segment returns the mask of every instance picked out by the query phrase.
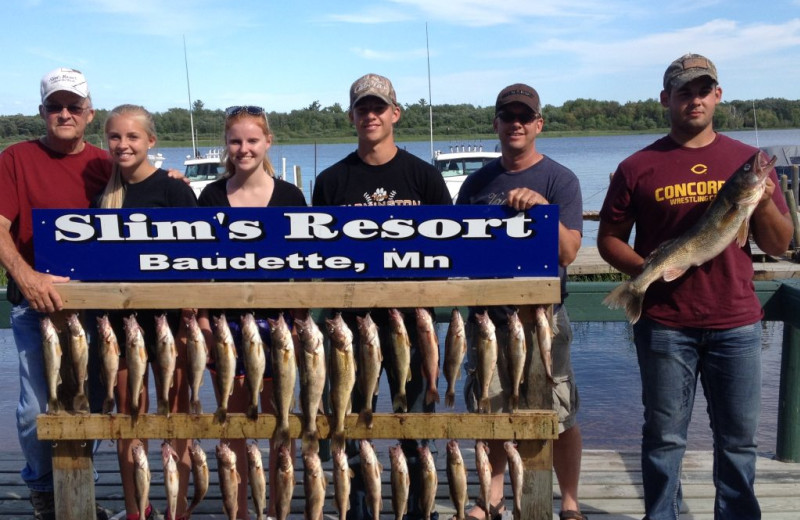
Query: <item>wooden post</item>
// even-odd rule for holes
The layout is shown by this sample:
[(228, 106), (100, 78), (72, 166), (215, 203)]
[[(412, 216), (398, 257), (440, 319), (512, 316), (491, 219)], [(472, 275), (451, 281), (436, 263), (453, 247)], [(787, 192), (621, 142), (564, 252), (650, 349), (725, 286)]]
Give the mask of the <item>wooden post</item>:
[(798, 328), (798, 317), (795, 310), (800, 303), (800, 287), (794, 284), (785, 283), (781, 288), (781, 306), (785, 313), (784, 324), (783, 349), (781, 363), (781, 373), (779, 389), (776, 459), (785, 462), (800, 462), (800, 328)]
[(94, 519), (96, 515), (95, 506), (95, 499), (94, 476), (92, 461), (92, 441), (86, 440), (79, 441), (57, 441), (53, 447), (53, 471), (55, 506), (58, 520), (79, 520)]

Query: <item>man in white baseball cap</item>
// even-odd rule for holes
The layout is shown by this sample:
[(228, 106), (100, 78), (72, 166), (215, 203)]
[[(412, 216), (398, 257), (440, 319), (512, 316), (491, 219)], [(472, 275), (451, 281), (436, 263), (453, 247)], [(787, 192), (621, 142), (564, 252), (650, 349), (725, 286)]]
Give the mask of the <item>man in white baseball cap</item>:
[[(51, 444), (37, 440), (36, 416), (47, 411), (47, 388), (41, 343), (40, 318), (62, 308), (60, 296), (53, 286), (54, 282), (66, 282), (69, 278), (35, 271), (32, 232), (32, 209), (37, 208), (88, 208), (92, 197), (103, 189), (110, 175), (112, 165), (106, 152), (84, 141), (84, 132), (94, 116), (87, 82), (83, 74), (77, 70), (61, 67), (50, 72), (41, 79), (39, 113), (46, 125), (46, 134), (40, 138), (14, 144), (0, 153), (0, 264), (9, 274), (8, 300), (13, 304), (11, 315), (12, 327), (19, 356), (20, 398), (16, 413), (19, 440), (26, 464), (20, 474), (28, 486), (35, 519), (55, 519)], [(97, 509), (97, 519), (105, 519), (108, 515), (101, 509)]]

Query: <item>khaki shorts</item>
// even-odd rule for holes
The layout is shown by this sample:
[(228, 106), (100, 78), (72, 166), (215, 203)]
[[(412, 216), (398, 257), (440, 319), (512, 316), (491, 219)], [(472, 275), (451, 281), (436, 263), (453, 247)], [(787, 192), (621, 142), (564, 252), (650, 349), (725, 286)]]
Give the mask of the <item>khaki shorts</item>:
[[(553, 409), (558, 415), (560, 433), (574, 426), (580, 402), (571, 364), (570, 349), (572, 338), (572, 330), (565, 307), (561, 306), (556, 315), (558, 334), (553, 338), (551, 352), (553, 367), (553, 377), (555, 384), (551, 386), (552, 390)], [(475, 372), (477, 364), (477, 325), (470, 320), (466, 325), (467, 342), (468, 346), (465, 366), (467, 374), (464, 387), (464, 392), (466, 407), (471, 412), (477, 411), (480, 389)], [(489, 388), (490, 407), (492, 412), (510, 412), (506, 395), (503, 390), (505, 378), (501, 377), (499, 370), (495, 370)], [(541, 364), (534, 324), (525, 320), (523, 324), (526, 333), (527, 343), (526, 365), (530, 373), (532, 361)], [(496, 333), (499, 351), (507, 342), (508, 335), (506, 327), (498, 327)], [(520, 409), (527, 409), (525, 397), (525, 380), (520, 390)]]

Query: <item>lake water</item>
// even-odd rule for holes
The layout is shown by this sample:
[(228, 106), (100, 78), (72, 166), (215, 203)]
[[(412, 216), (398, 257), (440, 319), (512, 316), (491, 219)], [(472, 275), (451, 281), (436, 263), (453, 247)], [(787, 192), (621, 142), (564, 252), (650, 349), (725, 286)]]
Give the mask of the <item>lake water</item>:
[[(573, 363), (581, 397), (579, 419), (586, 449), (637, 450), (639, 445), (642, 417), (638, 368), (629, 325), (625, 323), (574, 323), (575, 335), (572, 347)], [(537, 144), (539, 150), (572, 169), (581, 181), (585, 210), (600, 210), (609, 176), (621, 160), (631, 153), (657, 139), (658, 135), (634, 136), (622, 136), (540, 139)], [(759, 449), (763, 452), (775, 452), (782, 334), (782, 323), (765, 323), (763, 340), (763, 381), (761, 425), (759, 431)], [(6, 390), (0, 398), (0, 451), (20, 449), (16, 438), (15, 413), (19, 387), (16, 351), (10, 330), (0, 328), (0, 383)], [(276, 145), (271, 148), (271, 157), (279, 173), (285, 158), (289, 171), (292, 165), (299, 165), (303, 174), (303, 190), (309, 200), (314, 175), (355, 149), (355, 145)], [(711, 450), (712, 446), (704, 400), (700, 391), (697, 399), (689, 436), (689, 449)], [(800, 130), (759, 131), (760, 146), (800, 143)], [(189, 148), (163, 148), (159, 150), (166, 158), (165, 167), (182, 170), (183, 159), (191, 152)], [(430, 155), (430, 142), (400, 143), (409, 151), (427, 160)], [(212, 388), (208, 376), (202, 392), (205, 410), (213, 410), (215, 406)], [(390, 411), (388, 386), (383, 376), (378, 411)], [(594, 245), (597, 229), (588, 221), (583, 245)], [(745, 142), (757, 145), (754, 132), (738, 132), (729, 135)], [(450, 146), (464, 143), (436, 142), (434, 148), (446, 152)], [(485, 149), (493, 149), (497, 142), (489, 140), (481, 143)], [(457, 411), (464, 411), (463, 402), (457, 401)], [(102, 449), (112, 449), (107, 442)], [(444, 393), (443, 378), (440, 387)]]

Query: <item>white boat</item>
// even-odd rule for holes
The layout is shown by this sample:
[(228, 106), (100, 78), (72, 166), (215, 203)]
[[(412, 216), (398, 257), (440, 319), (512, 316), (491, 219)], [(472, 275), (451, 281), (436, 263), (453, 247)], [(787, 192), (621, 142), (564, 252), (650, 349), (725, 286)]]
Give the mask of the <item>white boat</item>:
[(148, 154), (148, 159), (151, 164), (157, 168), (161, 168), (165, 160), (165, 156), (160, 152), (153, 154)]
[(501, 156), (501, 152), (493, 151), (484, 151), (482, 145), (461, 145), (451, 146), (450, 152), (443, 152), (438, 150), (434, 153), (433, 162), (438, 171), (442, 174), (453, 201), (455, 201), (461, 186), (467, 176), (491, 161)]
[(193, 157), (189, 155), (184, 162), (185, 171), (184, 175), (190, 182), (190, 186), (198, 197), (205, 186), (222, 176), (225, 170), (221, 160), (221, 150), (217, 149), (211, 149), (204, 154)]

